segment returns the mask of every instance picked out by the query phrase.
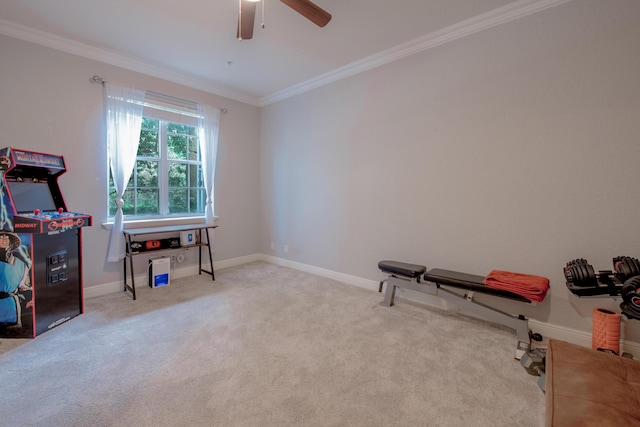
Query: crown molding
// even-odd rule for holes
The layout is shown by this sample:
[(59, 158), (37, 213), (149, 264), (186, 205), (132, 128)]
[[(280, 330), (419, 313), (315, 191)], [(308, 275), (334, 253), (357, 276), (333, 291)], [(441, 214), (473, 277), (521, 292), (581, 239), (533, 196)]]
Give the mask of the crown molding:
[(259, 102), (258, 98), (239, 91), (234, 90), (222, 85), (216, 85), (208, 81), (196, 78), (190, 75), (165, 68), (152, 63), (141, 61), (131, 57), (78, 42), (62, 37), (0, 19), (0, 34), (30, 42), (86, 58), (116, 66), (166, 80), (200, 90), (205, 92), (235, 100), (252, 105), (258, 106)]
[(459, 39), (470, 35), (568, 2), (573, 0), (519, 0), (501, 7), (439, 30), (339, 68), (327, 73), (262, 98), (258, 101), (260, 106), (265, 106), (361, 73), (415, 54)]
[(573, 0), (518, 0), (509, 4), (386, 50), (272, 94), (261, 98), (198, 78), (124, 55), (91, 46), (31, 28), (0, 19), (0, 34), (34, 43), (83, 57), (145, 74), (255, 106), (265, 106), (355, 75), (470, 35), (568, 2)]

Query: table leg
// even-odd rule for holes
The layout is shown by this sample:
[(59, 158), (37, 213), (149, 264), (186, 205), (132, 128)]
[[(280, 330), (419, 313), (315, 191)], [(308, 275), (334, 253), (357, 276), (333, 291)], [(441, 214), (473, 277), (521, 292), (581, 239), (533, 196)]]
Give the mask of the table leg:
[(130, 289), (132, 293), (133, 297), (133, 300), (136, 300), (135, 280), (134, 274), (133, 263), (133, 257), (130, 256), (129, 258), (130, 262), (131, 278), (131, 285)]
[(210, 240), (209, 229), (205, 229), (205, 231), (207, 235), (207, 245), (210, 263), (211, 272), (212, 280), (215, 281), (214, 267), (213, 264), (211, 249), (211, 244)]
[(210, 240), (209, 229), (205, 228), (206, 235), (207, 241), (206, 245), (208, 249), (211, 271), (204, 270), (202, 267), (202, 246), (204, 246), (202, 238), (202, 229), (199, 229), (199, 234), (201, 246), (200, 244), (199, 248), (199, 275), (203, 272), (211, 275), (213, 281), (215, 281), (215, 277), (213, 263), (212, 259), (211, 246)]

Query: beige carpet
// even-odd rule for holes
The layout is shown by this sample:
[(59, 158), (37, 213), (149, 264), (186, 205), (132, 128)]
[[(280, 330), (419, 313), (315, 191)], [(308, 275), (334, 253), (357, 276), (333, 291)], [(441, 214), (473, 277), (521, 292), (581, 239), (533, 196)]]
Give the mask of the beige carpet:
[(140, 286), (137, 302), (122, 292), (86, 300), (86, 313), (32, 340), (0, 340), (0, 378), (3, 413), (0, 425), (15, 426), (543, 426), (545, 397), (536, 385), (537, 377), (530, 376), (513, 357), (516, 341), (514, 332), (450, 312), (417, 307), (401, 301), (391, 309), (379, 305), (383, 295), (268, 263), (258, 262), (218, 271), (214, 283), (206, 275), (173, 281), (169, 287), (156, 289)]

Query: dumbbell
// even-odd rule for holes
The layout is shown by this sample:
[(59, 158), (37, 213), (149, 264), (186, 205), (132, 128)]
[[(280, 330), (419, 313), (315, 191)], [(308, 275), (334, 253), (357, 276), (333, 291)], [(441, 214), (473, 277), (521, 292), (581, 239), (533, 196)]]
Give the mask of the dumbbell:
[(593, 267), (586, 259), (580, 258), (581, 259), (576, 259), (569, 262), (564, 269), (565, 278), (567, 282), (571, 282), (574, 286), (581, 287), (597, 287), (597, 277)]
[(526, 352), (520, 360), (521, 364), (530, 375), (539, 376), (537, 383), (541, 390), (545, 393), (546, 385), (545, 363), (546, 361), (546, 349), (539, 349), (537, 348), (530, 351)]
[(625, 282), (632, 277), (640, 275), (640, 261), (635, 258), (624, 256), (619, 256), (614, 258), (613, 259), (613, 264), (616, 275), (621, 282)]
[(640, 319), (640, 293), (637, 291), (640, 287), (640, 276), (634, 276), (625, 281), (620, 293), (623, 301), (620, 305), (622, 312), (626, 317), (634, 319)]

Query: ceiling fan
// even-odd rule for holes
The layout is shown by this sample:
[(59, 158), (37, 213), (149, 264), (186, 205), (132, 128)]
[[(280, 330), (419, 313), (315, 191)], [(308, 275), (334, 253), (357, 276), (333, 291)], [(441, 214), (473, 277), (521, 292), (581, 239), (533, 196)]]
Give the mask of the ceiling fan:
[[(309, 0), (282, 0), (280, 1), (290, 7), (320, 27), (324, 27), (332, 18), (330, 14)], [(239, 11), (237, 37), (240, 40), (252, 39), (255, 18), (256, 6), (260, 0), (239, 0)]]

